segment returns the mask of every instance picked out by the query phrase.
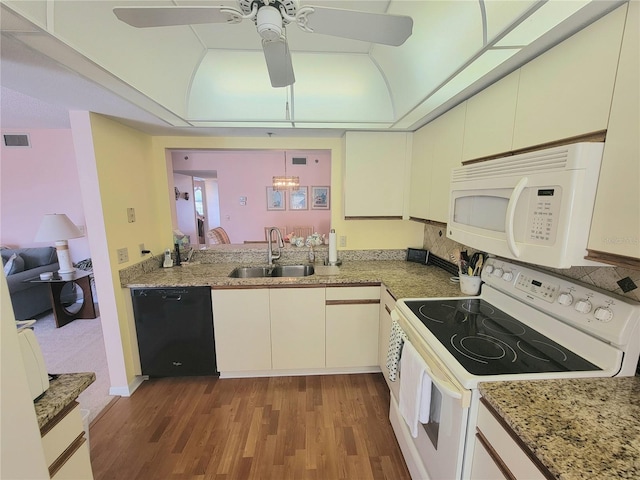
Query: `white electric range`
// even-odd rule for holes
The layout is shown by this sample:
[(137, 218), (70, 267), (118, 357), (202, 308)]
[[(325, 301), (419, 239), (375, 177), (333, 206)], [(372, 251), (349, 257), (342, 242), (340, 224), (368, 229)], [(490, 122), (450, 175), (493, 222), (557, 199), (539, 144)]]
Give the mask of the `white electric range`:
[(418, 438), (413, 438), (399, 412), (397, 394), (391, 397), (390, 419), (413, 479), (468, 479), (479, 400), (478, 382), (565, 378), (631, 376), (635, 374), (640, 352), (640, 305), (627, 299), (542, 272), (490, 257), (485, 264), (481, 294), (474, 297), (407, 299), (398, 300), (392, 315), (427, 365), (427, 374), (431, 379), (430, 420), (418, 429)]

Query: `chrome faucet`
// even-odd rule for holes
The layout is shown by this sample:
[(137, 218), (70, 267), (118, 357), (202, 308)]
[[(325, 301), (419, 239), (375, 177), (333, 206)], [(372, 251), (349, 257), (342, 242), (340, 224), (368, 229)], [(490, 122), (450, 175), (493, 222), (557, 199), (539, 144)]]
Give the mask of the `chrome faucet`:
[[(284, 248), (284, 242), (279, 228), (275, 227), (270, 227), (268, 231), (267, 237), (268, 249), (268, 264), (273, 265), (274, 260), (277, 260), (281, 257), (282, 251), (281, 249)], [(278, 253), (276, 254), (273, 253), (272, 233), (275, 232), (277, 241)]]

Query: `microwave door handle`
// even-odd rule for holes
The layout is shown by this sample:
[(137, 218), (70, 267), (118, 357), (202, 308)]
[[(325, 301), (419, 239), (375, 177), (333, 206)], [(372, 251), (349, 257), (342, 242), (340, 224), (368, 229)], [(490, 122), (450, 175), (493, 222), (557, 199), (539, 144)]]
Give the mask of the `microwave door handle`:
[(528, 177), (524, 177), (519, 180), (514, 189), (509, 200), (506, 213), (505, 226), (507, 242), (509, 249), (515, 258), (519, 258), (520, 252), (515, 240), (514, 227), (514, 220), (516, 208), (521, 195), (528, 182)]

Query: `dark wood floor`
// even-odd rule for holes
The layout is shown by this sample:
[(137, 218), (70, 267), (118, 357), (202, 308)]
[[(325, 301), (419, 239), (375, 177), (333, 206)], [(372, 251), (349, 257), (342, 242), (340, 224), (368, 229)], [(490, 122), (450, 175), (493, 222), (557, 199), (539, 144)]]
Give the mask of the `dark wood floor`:
[(155, 379), (147, 381), (129, 398), (119, 398), (91, 425), (90, 436), (92, 465), (95, 479), (225, 479), (310, 479), (321, 480), (354, 479), (410, 479), (409, 475), (388, 419), (389, 392), (381, 374), (319, 376), (236, 379), (220, 379), (205, 377)]

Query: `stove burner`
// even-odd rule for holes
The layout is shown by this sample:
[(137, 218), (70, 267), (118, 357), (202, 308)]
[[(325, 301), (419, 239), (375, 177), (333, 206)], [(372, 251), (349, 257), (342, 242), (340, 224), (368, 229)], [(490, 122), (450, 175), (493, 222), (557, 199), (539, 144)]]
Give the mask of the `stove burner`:
[[(427, 305), (422, 305), (418, 310), (421, 315), (425, 318), (431, 321), (439, 323), (444, 323), (444, 320), (439, 320), (441, 319), (434, 318), (427, 313), (426, 310)], [(455, 313), (455, 307), (450, 305), (444, 304), (440, 306), (447, 309), (451, 309), (451, 313), (447, 313), (444, 315), (448, 318)]]
[[(516, 342), (519, 349), (526, 354), (538, 360), (549, 362), (554, 361), (562, 363), (567, 361), (567, 354), (559, 348), (548, 343), (535, 340), (533, 340), (529, 343), (521, 341)], [(532, 345), (534, 342), (536, 345)]]
[(459, 337), (455, 333), (451, 338), (451, 345), (461, 354), (477, 362), (488, 364), (489, 361), (502, 359), (507, 356), (507, 352), (511, 354), (511, 362), (517, 361), (517, 354), (515, 350), (506, 343), (494, 337), (488, 335), (482, 334), (475, 336), (469, 336)]

